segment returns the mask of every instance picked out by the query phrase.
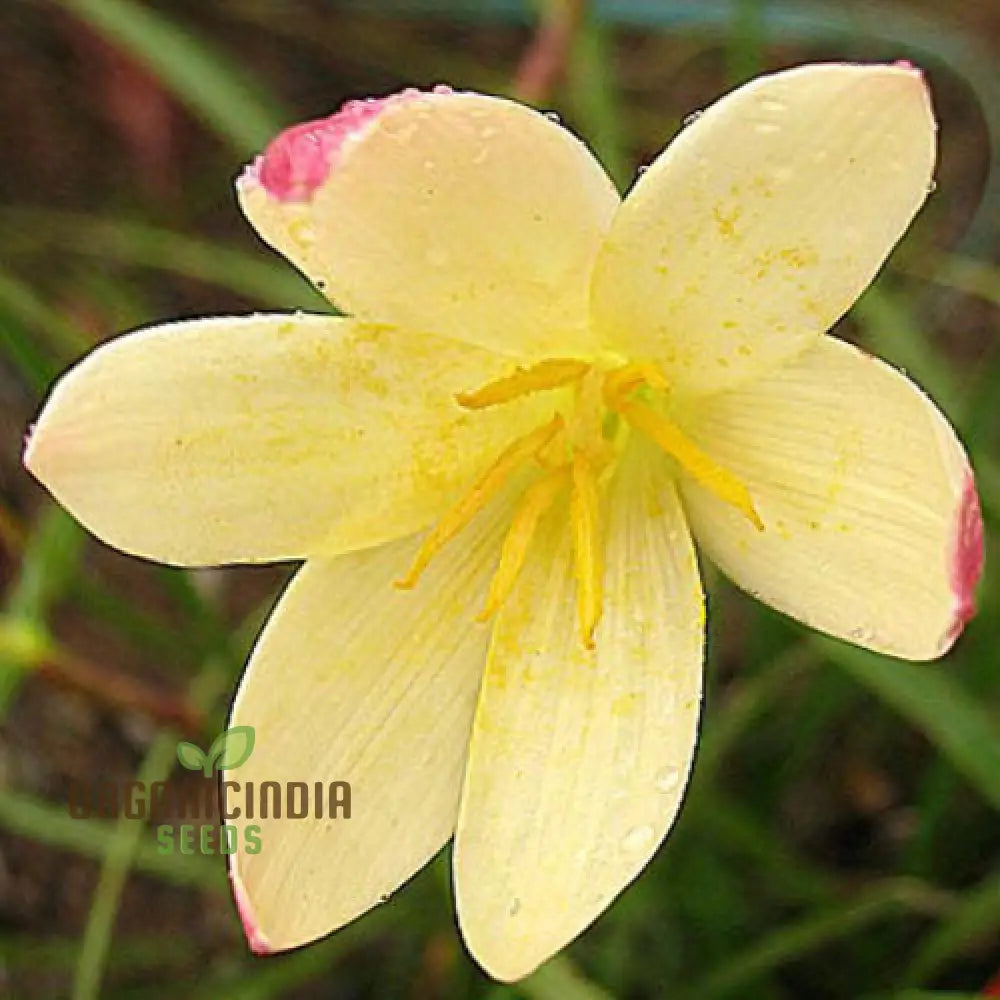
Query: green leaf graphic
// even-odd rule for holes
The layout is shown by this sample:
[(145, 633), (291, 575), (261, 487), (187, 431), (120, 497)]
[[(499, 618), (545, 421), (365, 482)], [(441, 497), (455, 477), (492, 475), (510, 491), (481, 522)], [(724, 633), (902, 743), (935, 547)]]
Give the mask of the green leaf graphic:
[(244, 764), (249, 758), (254, 748), (255, 732), (252, 726), (245, 725), (234, 727), (221, 733), (213, 742), (208, 751), (203, 769), (206, 775), (211, 775), (213, 767), (217, 770), (232, 770)]
[(184, 741), (180, 741), (177, 746), (177, 757), (180, 763), (184, 768), (195, 771), (203, 769), (205, 761), (205, 756), (203, 752), (197, 745)]

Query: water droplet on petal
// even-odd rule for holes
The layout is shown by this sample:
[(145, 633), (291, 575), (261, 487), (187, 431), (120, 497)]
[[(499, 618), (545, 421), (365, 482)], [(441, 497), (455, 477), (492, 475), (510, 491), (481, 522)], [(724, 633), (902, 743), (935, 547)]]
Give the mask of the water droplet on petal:
[(544, 112), (544, 116), (551, 121), (558, 123), (560, 122), (560, 118), (557, 112), (552, 111)]
[(649, 165), (643, 164), (638, 167), (637, 172), (637, 176), (641, 176), (646, 173), (649, 169)]
[(676, 789), (680, 783), (681, 777), (680, 771), (677, 767), (668, 765), (659, 770), (655, 777), (655, 786), (657, 790), (664, 793), (668, 793)]
[(683, 118), (682, 125), (685, 127), (691, 125), (703, 115), (703, 110), (695, 110)]
[(289, 223), (288, 232), (293, 242), (303, 249), (309, 250), (316, 241), (316, 231), (313, 225), (303, 219), (296, 219)]
[(399, 142), (405, 143), (411, 139), (418, 125), (412, 116), (387, 116), (380, 120), (380, 126), (385, 135), (390, 136)]
[(676, 686), (672, 685), (662, 690), (657, 703), (660, 710), (665, 713), (670, 713), (676, 710), (678, 700)]
[(626, 834), (622, 841), (622, 848), (629, 852), (635, 852), (643, 849), (649, 846), (654, 836), (654, 828), (649, 824), (632, 827)]
[(936, 179), (932, 178), (929, 183), (927, 187), (927, 195), (934, 193), (937, 189), (938, 185)]

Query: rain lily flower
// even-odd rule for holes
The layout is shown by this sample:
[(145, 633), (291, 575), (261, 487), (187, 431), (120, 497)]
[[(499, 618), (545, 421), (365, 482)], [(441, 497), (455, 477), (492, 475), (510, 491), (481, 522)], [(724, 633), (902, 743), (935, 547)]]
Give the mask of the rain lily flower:
[(451, 839), (458, 920), (471, 954), (498, 979), (521, 978), (586, 928), (648, 863), (675, 819), (693, 760), (701, 699), (705, 609), (694, 542), (741, 588), (814, 629), (914, 661), (943, 655), (969, 619), (982, 562), (982, 528), (970, 464), (948, 421), (905, 375), (826, 333), (870, 282), (926, 197), (935, 161), (935, 123), (922, 74), (908, 65), (809, 65), (755, 80), (722, 99), (686, 127), (622, 200), (587, 148), (554, 120), (509, 100), (440, 88), (361, 102), (281, 134), (237, 181), (240, 205), (263, 239), (297, 265), (346, 315), (250, 315), (185, 321), (140, 331), (103, 345), (57, 384), (27, 446), (25, 464), (90, 530), (120, 550), (181, 566), (305, 559), (261, 635), (235, 698), (231, 723), (255, 726), (257, 752), (233, 779), (352, 782), (350, 820), (232, 819), (261, 826), (261, 853), (231, 858), (232, 883), (251, 945), (259, 952), (291, 948), (329, 933), (387, 897)]

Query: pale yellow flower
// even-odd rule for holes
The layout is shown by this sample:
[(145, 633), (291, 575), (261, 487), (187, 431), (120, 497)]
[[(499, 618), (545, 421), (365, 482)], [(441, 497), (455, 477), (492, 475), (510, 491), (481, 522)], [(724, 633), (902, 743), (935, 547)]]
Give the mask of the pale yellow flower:
[(622, 203), (600, 166), (572, 134), (545, 116), (507, 100), (443, 89), (351, 104), (331, 118), (284, 132), (238, 182), (242, 207), (263, 238), (303, 270), (349, 317), (259, 315), (180, 322), (131, 334), (98, 349), (56, 386), (27, 448), (25, 463), (88, 528), (119, 549), (180, 566), (305, 559), (259, 640), (233, 705), (232, 723), (256, 726), (256, 753), (236, 776), (242, 781), (351, 781), (354, 807), (349, 821), (235, 819), (261, 825), (262, 852), (233, 859), (232, 880), (251, 942), (258, 951), (288, 949), (339, 928), (393, 892), (453, 836), (458, 919), (472, 955), (496, 978), (520, 978), (581, 932), (647, 864), (673, 822), (691, 769), (700, 707), (704, 630), (703, 597), (692, 539), (743, 589), (815, 628), (891, 655), (920, 660), (944, 653), (969, 617), (981, 563), (981, 525), (969, 462), (947, 420), (903, 374), (825, 333), (870, 282), (928, 194), (935, 157), (935, 124), (922, 75), (910, 66), (811, 65), (752, 81), (704, 112), (654, 162)]

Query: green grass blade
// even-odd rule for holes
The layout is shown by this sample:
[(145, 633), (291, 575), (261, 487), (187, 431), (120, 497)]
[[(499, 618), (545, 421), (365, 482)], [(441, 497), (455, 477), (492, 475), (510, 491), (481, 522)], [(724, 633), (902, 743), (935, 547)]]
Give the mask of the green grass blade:
[(690, 794), (695, 798), (701, 786), (709, 787), (715, 781), (722, 762), (728, 753), (737, 747), (755, 721), (778, 702), (793, 682), (816, 664), (816, 655), (806, 640), (789, 647), (780, 655), (773, 658), (753, 675), (741, 680), (730, 689), (726, 702), (710, 710), (705, 718), (695, 762), (694, 780)]
[(906, 273), (941, 286), (970, 295), (1000, 306), (1000, 271), (994, 263), (956, 254), (944, 254), (922, 262), (908, 262), (900, 268)]
[[(12, 834), (29, 838), (35, 843), (73, 852), (85, 857), (101, 859), (116, 828), (113, 821), (70, 817), (66, 809), (40, 800), (23, 792), (0, 788), (0, 827)], [(193, 886), (222, 891), (227, 889), (225, 873), (218, 860), (195, 855), (163, 854), (158, 851), (156, 843), (149, 837), (143, 837), (137, 846), (133, 861), (136, 870), (178, 886)]]
[(904, 978), (906, 983), (915, 987), (924, 984), (967, 946), (976, 941), (987, 941), (1000, 935), (1000, 872), (993, 874), (978, 885), (965, 891), (948, 920), (943, 922), (926, 936), (917, 947)]
[[(76, 573), (83, 547), (84, 533), (77, 523), (56, 506), (49, 506), (45, 510), (27, 543), (16, 584), (5, 601), (4, 619), (8, 626), (20, 625), (42, 637), (48, 635), (47, 618), (50, 610), (67, 592)], [(26, 663), (18, 658), (0, 656), (0, 719), (5, 714), (24, 674)]]
[(568, 68), (568, 95), (570, 104), (588, 143), (595, 153), (620, 191), (624, 191), (632, 178), (632, 165), (627, 154), (622, 122), (623, 118), (617, 82), (613, 73), (613, 60), (609, 51), (604, 27), (587, 17), (576, 33), (570, 54)]
[(885, 282), (879, 282), (869, 287), (852, 309), (852, 316), (859, 321), (868, 336), (866, 340), (873, 351), (903, 369), (924, 388), (953, 420), (960, 420), (967, 407), (967, 400), (950, 363), (943, 362), (939, 352), (929, 341), (904, 297)]
[(205, 43), (151, 7), (125, 0), (58, 0), (61, 5), (88, 23), (101, 34), (119, 45), (153, 72), (181, 101), (244, 157), (259, 150), (273, 137), (287, 117), (277, 107), (266, 91), (260, 88), (223, 53)]
[(918, 883), (900, 880), (870, 890), (853, 901), (810, 915), (799, 921), (780, 928), (774, 933), (732, 957), (717, 970), (695, 984), (693, 988), (679, 995), (686, 1000), (711, 1000), (718, 997), (747, 996), (747, 986), (769, 972), (833, 941), (849, 936), (902, 910), (922, 912), (941, 908), (943, 901), (938, 893)]
[(779, 838), (736, 800), (716, 790), (693, 798), (688, 831), (697, 830), (698, 835), (712, 837), (729, 853), (737, 857), (739, 865), (751, 867), (776, 895), (785, 899), (814, 904), (832, 901), (836, 893), (836, 883), (833, 877), (798, 857), (791, 846)]
[(25, 325), (18, 321), (0, 302), (0, 354), (9, 361), (28, 387), (37, 395), (41, 395), (57, 376), (61, 366), (46, 354), (39, 346)]
[(65, 363), (82, 355), (91, 343), (74, 325), (55, 309), (47, 304), (33, 289), (9, 272), (0, 269), (0, 353), (11, 361), (29, 387), (39, 395), (49, 386)]
[[(99, 994), (101, 982), (111, 943), (115, 919), (126, 880), (142, 843), (146, 827), (145, 820), (128, 818), (123, 815), (115, 823), (114, 831), (107, 843), (100, 874), (85, 927), (74, 977), (73, 1000), (96, 1000)], [(178, 732), (163, 729), (152, 742), (135, 779), (149, 787), (153, 782), (165, 780), (175, 764)], [(208, 709), (216, 699), (230, 679), (231, 674), (214, 659), (207, 661), (191, 686), (191, 701), (198, 707)]]
[[(17, 234), (13, 244), (13, 252), (49, 254), (54, 246), (61, 251), (175, 274), (226, 288), (253, 301), (274, 306), (330, 310), (329, 303), (289, 265), (261, 247), (259, 253), (251, 253), (155, 226), (124, 219), (84, 213), (62, 212), (33, 208), (12, 208), (0, 211), (3, 227)], [(0, 308), (3, 304), (3, 287), (0, 283)]]
[(193, 988), (191, 983), (176, 983), (176, 990), (157, 993), (157, 997), (176, 996), (185, 1000), (217, 1000), (221, 997), (231, 1000), (270, 1000), (293, 995), (291, 991), (297, 986), (318, 981), (335, 965), (336, 961), (362, 946), (370, 943), (392, 923), (405, 918), (396, 910), (385, 907), (377, 908), (325, 940), (284, 955), (270, 957), (265, 963), (254, 963), (235, 972), (224, 963), (216, 963), (221, 973), (206, 977)]
[(734, 0), (731, 24), (726, 44), (727, 76), (731, 85), (735, 87), (757, 75), (762, 71), (764, 64), (763, 52), (764, 40), (763, 8), (765, 0)]
[(820, 652), (922, 732), (983, 797), (996, 808), (1000, 810), (1000, 735), (993, 720), (982, 706), (939, 664), (910, 664), (888, 658), (818, 635), (811, 640)]
[(611, 1000), (610, 995), (597, 986), (586, 980), (565, 956), (557, 956), (543, 965), (516, 988), (517, 993), (532, 1000)]

